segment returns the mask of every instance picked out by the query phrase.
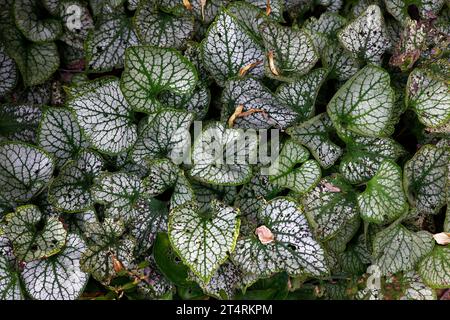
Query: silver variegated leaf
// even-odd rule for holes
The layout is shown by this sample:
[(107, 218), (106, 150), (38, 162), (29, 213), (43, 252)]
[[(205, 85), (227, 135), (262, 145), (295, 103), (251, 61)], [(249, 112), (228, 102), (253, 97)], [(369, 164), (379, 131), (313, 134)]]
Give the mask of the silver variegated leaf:
[(20, 300), (25, 299), (21, 289), (20, 283), (19, 274), (12, 263), (4, 256), (0, 254), (0, 300)]
[(234, 201), (237, 194), (236, 186), (227, 186), (215, 185), (193, 181), (191, 184), (194, 191), (196, 201), (197, 201), (200, 211), (203, 212), (210, 210), (210, 205), (212, 200), (216, 199), (222, 202), (227, 205), (233, 205)]
[(36, 134), (42, 114), (42, 111), (40, 107), (36, 105), (27, 104), (21, 105), (14, 105), (6, 104), (4, 105), (0, 105), (0, 122), (2, 129), (0, 135), (0, 141), (20, 141), (34, 144), (36, 141)]
[(344, 81), (352, 77), (359, 69), (359, 64), (357, 60), (337, 43), (330, 43), (323, 48), (320, 53), (322, 62), (329, 71), (329, 77), (334, 78), (340, 81)]
[(240, 221), (237, 217), (240, 211), (227, 206), (213, 199), (211, 206), (211, 210), (207, 213), (199, 213), (197, 205), (194, 201), (182, 206), (178, 207), (171, 211), (169, 218), (169, 236), (171, 244), (186, 265), (203, 281), (208, 283), (216, 270), (227, 258), (234, 249), (239, 231)]
[(258, 42), (258, 43), (262, 44), (262, 37), (260, 31), (260, 27), (262, 23), (268, 21), (269, 17), (262, 13), (261, 9), (254, 5), (246, 2), (232, 2), (226, 9), (239, 21), (240, 25), (246, 29), (248, 33), (252, 35)]
[(13, 59), (6, 53), (4, 48), (0, 44), (0, 97), (1, 97), (10, 92), (15, 86), (17, 82), (18, 78), (18, 72), (17, 67)]
[(445, 246), (436, 245), (433, 250), (430, 254), (424, 257), (418, 266), (418, 272), (421, 277), (425, 283), (432, 288), (448, 288), (450, 285), (450, 249), (449, 245)]
[(412, 271), (404, 274), (403, 280), (407, 283), (407, 287), (405, 288), (404, 293), (400, 300), (436, 300), (436, 292), (431, 288), (425, 284), (419, 275), (416, 272)]

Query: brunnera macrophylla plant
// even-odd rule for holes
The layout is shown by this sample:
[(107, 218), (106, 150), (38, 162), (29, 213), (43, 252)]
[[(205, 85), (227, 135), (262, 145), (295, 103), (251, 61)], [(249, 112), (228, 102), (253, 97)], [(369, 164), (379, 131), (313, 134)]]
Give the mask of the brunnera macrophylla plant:
[(449, 81), (450, 5), (449, 1), (356, 0), (352, 1), (294, 0), (185, 0), (181, 1), (158, 0), (0, 0), (0, 161), (0, 299), (284, 299), (438, 299), (450, 286), (450, 100)]

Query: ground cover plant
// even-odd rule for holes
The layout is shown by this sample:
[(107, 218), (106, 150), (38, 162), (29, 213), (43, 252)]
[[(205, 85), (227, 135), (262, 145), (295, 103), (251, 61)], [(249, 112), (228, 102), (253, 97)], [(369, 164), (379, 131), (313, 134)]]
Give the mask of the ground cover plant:
[(0, 247), (0, 299), (378, 299), (448, 299), (450, 295), (450, 107), (449, 78), (450, 2), (443, 0), (246, 0), (0, 0)]

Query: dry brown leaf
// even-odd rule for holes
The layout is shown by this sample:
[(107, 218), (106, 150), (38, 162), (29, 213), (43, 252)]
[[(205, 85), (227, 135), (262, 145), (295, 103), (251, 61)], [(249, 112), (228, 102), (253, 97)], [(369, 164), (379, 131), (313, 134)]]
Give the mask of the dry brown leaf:
[(248, 72), (249, 71), (255, 67), (263, 62), (262, 60), (258, 60), (252, 63), (247, 64), (247, 65), (240, 68), (239, 72), (239, 76), (241, 77), (245, 76)]
[(270, 70), (274, 75), (279, 76), (280, 74), (275, 65), (274, 58), (274, 54), (272, 50), (270, 50), (267, 55), (269, 63), (269, 66)]
[(187, 10), (191, 10), (193, 9), (192, 4), (188, 1), (190, 0), (183, 0), (183, 4)]
[(441, 233), (434, 234), (433, 237), (437, 243), (441, 245), (445, 245), (450, 244), (450, 233), (445, 232), (441, 232)]
[(255, 233), (258, 237), (261, 243), (265, 245), (270, 243), (274, 242), (274, 236), (270, 229), (263, 225), (262, 225), (255, 230)]

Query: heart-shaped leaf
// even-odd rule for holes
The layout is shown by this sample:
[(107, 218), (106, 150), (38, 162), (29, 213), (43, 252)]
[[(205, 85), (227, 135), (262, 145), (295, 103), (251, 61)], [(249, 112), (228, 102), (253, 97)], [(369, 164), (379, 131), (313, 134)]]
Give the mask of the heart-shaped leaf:
[(363, 193), (359, 194), (357, 198), (359, 210), (362, 218), (367, 221), (379, 224), (390, 222), (394, 220), (408, 209), (405, 195), (403, 189), (401, 170), (395, 163), (385, 159), (380, 165), (379, 168), (374, 177), (369, 180)]
[(232, 208), (224, 205), (217, 201), (213, 200), (211, 204), (211, 211), (207, 213), (199, 213), (197, 204), (194, 202), (187, 203), (186, 205), (175, 208), (170, 214), (169, 221), (169, 236), (172, 246), (179, 255), (185, 264), (187, 264), (195, 274), (207, 283), (218, 267), (226, 260), (228, 256), (234, 249), (239, 231), (240, 221), (237, 217), (238, 211)]
[(450, 150), (446, 147), (439, 148), (432, 145), (425, 145), (404, 165), (404, 187), (411, 205), (415, 207), (420, 212), (432, 214), (437, 213), (446, 203), (446, 191), (445, 187), (448, 182), (448, 164), (450, 157)]
[[(258, 43), (262, 45), (262, 37), (260, 31), (260, 27), (262, 23), (268, 21), (270, 16), (263, 14), (261, 9), (254, 3), (252, 4), (248, 1), (245, 2), (232, 2), (227, 8), (228, 12), (232, 14), (243, 28), (256, 39)], [(260, 2), (257, 0), (253, 2)], [(266, 5), (266, 2), (263, 4)]]
[(399, 300), (436, 300), (436, 292), (431, 288), (425, 284), (419, 275), (412, 271), (404, 274), (403, 281), (407, 283), (407, 287), (404, 291), (404, 295)]
[[(286, 141), (278, 157), (277, 157), (269, 168), (270, 181), (276, 185), (290, 189), (298, 193), (302, 194), (312, 189), (319, 181), (321, 177), (321, 172), (320, 165), (314, 160), (309, 160), (309, 152), (299, 144), (290, 139), (291, 140)], [(297, 167), (298, 163), (302, 166)]]
[(450, 86), (446, 83), (446, 79), (441, 79), (424, 69), (416, 68), (409, 75), (406, 94), (406, 103), (416, 111), (420, 122), (429, 127), (437, 127), (446, 123), (450, 120)]
[(36, 132), (43, 112), (39, 106), (25, 104), (23, 105), (14, 105), (6, 104), (0, 106), (0, 124), (2, 128), (0, 134), (0, 141), (18, 141), (35, 144), (36, 140)]
[(345, 18), (335, 13), (328, 12), (324, 12), (319, 18), (313, 16), (308, 19), (303, 26), (303, 29), (309, 34), (311, 39), (313, 42), (316, 49), (319, 53), (323, 50), (325, 46), (336, 39), (336, 35), (338, 30), (345, 26), (346, 22)]
[[(194, 19), (192, 16), (184, 15), (179, 16), (158, 10), (152, 1), (143, 1), (138, 7), (135, 15), (134, 22), (138, 36), (143, 43), (158, 47), (175, 48), (179, 49), (185, 46), (187, 40), (188, 40), (194, 35)], [(177, 2), (181, 4), (183, 2)]]
[[(300, 115), (289, 105), (282, 105), (270, 90), (257, 80), (253, 78), (245, 78), (241, 79), (231, 80), (225, 83), (225, 87), (221, 99), (223, 106), (221, 118), (234, 127), (241, 128), (267, 129), (274, 126), (283, 129), (293, 123)], [(229, 120), (235, 115), (234, 121)], [(242, 110), (238, 109), (242, 107)]]
[(137, 138), (137, 128), (133, 121), (131, 108), (126, 101), (120, 89), (118, 80), (109, 78), (104, 80), (98, 80), (89, 84), (81, 93), (70, 100), (68, 105), (75, 113), (77, 120), (85, 135), (92, 145), (100, 151), (110, 154), (116, 154), (126, 150), (132, 146)]
[(49, 202), (57, 209), (67, 212), (75, 212), (87, 210), (93, 206), (94, 202), (91, 193), (91, 188), (94, 182), (94, 178), (100, 173), (103, 165), (103, 159), (97, 154), (90, 151), (83, 151), (76, 160), (68, 162), (61, 168), (61, 172), (50, 185), (48, 197)]
[(123, 66), (124, 57), (124, 53), (127, 48), (138, 44), (138, 39), (132, 27), (130, 19), (126, 16), (122, 14), (110, 13), (111, 14), (101, 16), (96, 23), (95, 29), (90, 32), (85, 44), (87, 63), (90, 70), (95, 71), (108, 71), (114, 68), (119, 68)]
[(324, 169), (331, 167), (343, 153), (343, 150), (329, 138), (329, 134), (333, 129), (331, 121), (326, 113), (323, 113), (311, 119), (296, 126), (288, 128), (286, 131), (292, 138), (295, 141), (306, 146), (314, 157)]
[(299, 114), (298, 120), (303, 121), (309, 119), (314, 115), (315, 108), (315, 101), (320, 88), (326, 78), (327, 70), (323, 69), (316, 69), (305, 75), (295, 80), (291, 83), (283, 84), (277, 88), (275, 95), (277, 99), (284, 105), (287, 105)]
[(246, 132), (236, 129), (228, 129), (221, 123), (215, 123), (204, 130), (194, 143), (192, 158), (193, 158), (193, 166), (189, 174), (200, 181), (217, 185), (239, 185), (245, 183), (251, 178), (252, 172), (250, 164), (255, 158), (257, 147), (257, 143), (256, 132)]
[(122, 76), (121, 83), (121, 87), (125, 97), (133, 109), (144, 112), (155, 113), (163, 107), (157, 96), (164, 91), (169, 91), (176, 94), (189, 94), (193, 92), (198, 78), (195, 68), (188, 60), (176, 51), (169, 49), (160, 48), (148, 46), (138, 46), (127, 49), (125, 56), (125, 70)]
[(0, 97), (1, 97), (10, 92), (15, 86), (17, 82), (18, 76), (17, 66), (12, 58), (6, 53), (4, 48), (0, 44)]
[(48, 183), (52, 175), (54, 167), (54, 161), (49, 155), (40, 149), (26, 144), (15, 142), (0, 145), (0, 194), (9, 201), (26, 202), (29, 200)]
[(426, 284), (433, 288), (448, 288), (450, 285), (450, 246), (441, 246), (437, 245), (429, 255), (425, 256), (419, 264), (418, 269), (419, 274)]
[(23, 34), (30, 40), (34, 42), (46, 42), (55, 40), (62, 34), (62, 26), (59, 20), (50, 18), (44, 19), (40, 19), (38, 15), (38, 11), (45, 11), (45, 9), (41, 7), (40, 1), (36, 0), (14, 0), (13, 11), (16, 24)]
[(66, 242), (66, 238), (67, 232), (62, 223), (55, 217), (44, 218), (40, 210), (35, 205), (25, 205), (17, 208), (8, 221), (7, 225), (3, 228), (6, 236), (12, 243), (15, 256), (21, 261), (27, 262), (54, 255), (59, 252)]
[(0, 254), (0, 300), (20, 300), (25, 299), (21, 290), (19, 275), (12, 264), (7, 258)]
[(289, 27), (282, 26), (275, 22), (263, 23), (260, 28), (265, 48), (268, 53), (268, 59), (266, 59), (266, 75), (277, 79), (286, 80), (291, 80), (296, 77), (307, 73), (315, 64), (319, 58), (312, 41), (307, 33), (301, 30), (295, 30)]
[(46, 259), (32, 261), (26, 264), (22, 273), (22, 277), (26, 291), (33, 298), (39, 300), (73, 300), (78, 298), (81, 294), (90, 276), (80, 269), (80, 259), (82, 254), (86, 249), (86, 245), (79, 235), (72, 234), (68, 234), (66, 244), (59, 253)]
[(190, 141), (189, 128), (193, 120), (193, 114), (180, 110), (166, 109), (160, 111), (154, 115), (144, 127), (141, 132), (131, 152), (131, 157), (135, 162), (140, 163), (146, 159), (164, 158), (165, 157), (172, 159), (177, 164), (183, 162), (187, 154), (188, 148)]
[(356, 136), (354, 136), (353, 139), (348, 141), (346, 153), (342, 159), (339, 169), (344, 178), (353, 184), (358, 184), (367, 181), (373, 177), (378, 170), (382, 161), (387, 160), (395, 161), (405, 152), (401, 145), (391, 138), (371, 138)]
[(38, 144), (45, 150), (55, 156), (55, 161), (57, 166), (60, 167), (69, 160), (77, 156), (82, 149), (87, 148), (88, 144), (81, 134), (81, 130), (75, 119), (74, 115), (69, 110), (60, 108), (49, 108), (44, 113), (39, 127), (38, 138)]
[[(409, 16), (410, 2), (406, 0), (384, 0), (385, 5), (388, 12), (396, 19), (403, 24)], [(423, 18), (427, 18), (436, 15), (441, 9), (445, 1), (441, 0), (432, 0), (430, 1), (419, 1), (414, 4), (416, 12)]]
[(263, 61), (263, 53), (261, 48), (245, 28), (243, 28), (231, 14), (224, 10), (218, 15), (208, 31), (205, 38), (202, 42), (202, 56), (205, 67), (219, 84), (223, 84), (226, 80), (236, 76), (242, 68), (248, 65), (257, 64), (247, 73), (259, 77), (263, 76), (263, 66), (261, 62)]
[(381, 136), (386, 136), (392, 133), (391, 121), (394, 105), (394, 92), (390, 85), (390, 78), (388, 73), (381, 68), (372, 65), (368, 65), (357, 73), (342, 86), (333, 97), (328, 104), (327, 109), (328, 114), (338, 130), (342, 127), (361, 135), (374, 137)]
[(215, 185), (193, 181), (191, 184), (194, 191), (195, 197), (200, 211), (203, 212), (210, 210), (210, 204), (213, 199), (221, 200), (225, 205), (232, 205), (234, 201), (237, 194), (236, 186), (227, 186)]
[(418, 262), (426, 255), (432, 251), (434, 244), (434, 240), (431, 234), (425, 231), (420, 231), (416, 233), (410, 231), (400, 224), (395, 224), (376, 234), (373, 244), (373, 255), (375, 259), (375, 263), (379, 266), (380, 270), (383, 275), (393, 274), (399, 271), (408, 271), (413, 270)]
[(380, 7), (377, 5), (369, 5), (360, 16), (350, 23), (338, 33), (338, 38), (343, 46), (357, 57), (370, 62), (379, 62), (384, 51), (391, 45), (385, 28), (384, 21)]
[(330, 43), (323, 48), (320, 52), (322, 62), (324, 66), (329, 72), (328, 74), (329, 78), (334, 78), (341, 81), (344, 81), (350, 78), (360, 69), (358, 61), (349, 53), (344, 49), (337, 43)]
[(163, 105), (172, 108), (181, 109), (189, 112), (194, 114), (196, 120), (201, 120), (206, 116), (211, 99), (211, 95), (209, 90), (206, 86), (202, 85), (198, 85), (192, 94), (188, 94), (184, 95), (174, 93), (167, 91), (164, 92), (160, 95), (159, 100)]
[(350, 221), (354, 219), (359, 214), (357, 206), (355, 191), (346, 183), (341, 176), (323, 178), (315, 188), (305, 195), (302, 201), (307, 214), (314, 222), (313, 226), (318, 237), (324, 240), (331, 238)]
[(294, 276), (304, 274), (308, 274), (319, 276), (328, 272), (325, 262), (325, 255), (323, 250), (319, 244), (313, 237), (307, 219), (297, 203), (287, 198), (278, 198), (268, 202), (262, 211), (258, 213), (258, 228), (251, 230), (256, 233), (264, 226), (272, 236), (272, 241), (268, 242), (262, 241), (261, 233), (259, 236), (253, 234), (239, 239), (236, 245), (236, 249), (232, 257), (233, 261), (241, 268), (245, 271), (263, 277), (268, 276), (276, 272), (285, 271)]
[(125, 226), (120, 220), (116, 221), (107, 217), (102, 223), (97, 223), (89, 224), (86, 235), (90, 241), (87, 250), (82, 254), (81, 261), (81, 269), (85, 272), (89, 273), (97, 280), (103, 283), (109, 283), (121, 270), (126, 269), (131, 265), (133, 258), (133, 252), (135, 245), (134, 240), (123, 236), (125, 230)]

